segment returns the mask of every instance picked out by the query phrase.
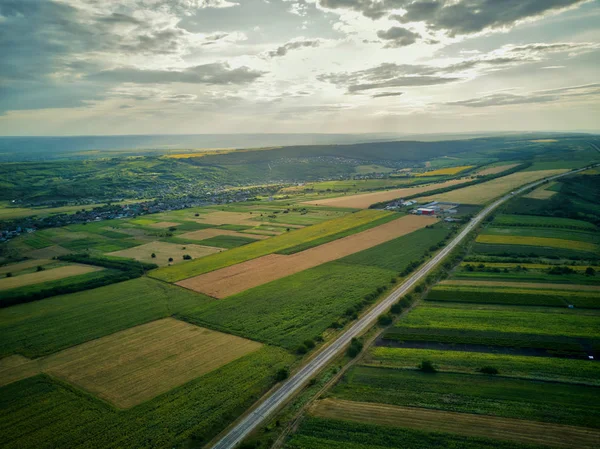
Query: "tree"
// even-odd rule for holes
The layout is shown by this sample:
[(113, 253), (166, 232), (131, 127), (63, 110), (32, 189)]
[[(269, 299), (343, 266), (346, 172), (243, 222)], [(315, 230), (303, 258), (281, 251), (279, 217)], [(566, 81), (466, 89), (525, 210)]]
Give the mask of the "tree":
[(500, 372), (499, 371), (497, 368), (490, 366), (485, 366), (481, 368), (478, 370), (483, 374), (496, 375)]
[(311, 349), (315, 347), (315, 344), (313, 340), (308, 339), (303, 342), (303, 343), (306, 348)]
[(173, 262), (173, 258), (171, 257), (169, 257), (168, 262)]
[(303, 343), (296, 348), (296, 353), (302, 355), (302, 354), (306, 354), (308, 351), (308, 349)]
[(193, 258), (188, 254), (186, 254), (182, 256), (183, 258), (183, 260), (190, 260)]
[(171, 232), (173, 232), (177, 230), (177, 228), (175, 227), (170, 227), (167, 229)]
[(43, 271), (45, 270), (43, 266), (37, 266), (37, 267), (36, 271), (39, 272)]
[(7, 272), (6, 275), (7, 279), (8, 278), (12, 277), (12, 273), (11, 272)]
[(287, 367), (283, 367), (285, 368), (281, 368), (276, 372), (275, 376), (275, 380), (278, 382), (282, 381), (288, 378), (289, 376), (289, 371)]
[(363, 343), (359, 340), (357, 338), (353, 338), (349, 347), (347, 351), (347, 355), (352, 358), (356, 357), (361, 351), (363, 347)]
[(587, 267), (585, 271), (585, 274), (588, 276), (595, 276), (596, 271), (595, 269), (591, 267)]
[(156, 258), (156, 254), (154, 253), (152, 253), (151, 256), (151, 258)]
[(437, 372), (437, 370), (431, 361), (425, 360), (421, 362), (421, 363), (418, 367), (419, 370), (426, 373), (433, 373)]
[(392, 323), (392, 315), (388, 313), (389, 314), (386, 314), (379, 316), (378, 321), (379, 325), (384, 326), (386, 326)]
[(199, 213), (195, 213), (195, 217), (199, 217)]

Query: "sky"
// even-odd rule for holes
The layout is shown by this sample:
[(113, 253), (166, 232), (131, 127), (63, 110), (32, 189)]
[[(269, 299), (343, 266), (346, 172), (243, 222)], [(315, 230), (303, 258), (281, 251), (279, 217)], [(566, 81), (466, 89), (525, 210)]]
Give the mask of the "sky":
[(85, 135), (231, 133), (457, 133), (503, 131), (555, 131), (600, 130), (600, 1), (594, 0), (25, 0), (0, 0), (0, 135)]

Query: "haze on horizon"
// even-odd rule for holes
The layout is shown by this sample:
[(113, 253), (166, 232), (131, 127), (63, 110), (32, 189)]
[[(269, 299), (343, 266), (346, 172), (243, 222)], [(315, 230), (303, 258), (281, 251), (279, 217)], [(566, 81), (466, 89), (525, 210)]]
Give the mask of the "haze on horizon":
[(0, 135), (56, 135), (246, 133), (455, 133), (514, 130), (600, 130), (600, 6), (595, 0), (114, 0), (0, 0)]

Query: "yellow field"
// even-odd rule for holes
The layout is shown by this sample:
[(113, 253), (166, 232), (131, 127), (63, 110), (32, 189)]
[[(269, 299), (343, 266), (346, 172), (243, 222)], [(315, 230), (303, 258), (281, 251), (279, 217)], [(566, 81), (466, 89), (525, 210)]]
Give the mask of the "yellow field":
[(110, 402), (121, 408), (128, 408), (146, 401), (214, 370), (262, 347), (261, 343), (195, 326), (172, 318), (167, 318), (125, 330), (64, 350), (50, 356), (34, 360), (29, 360), (19, 356), (12, 356), (0, 362), (0, 385), (43, 372), (61, 378)]
[(505, 171), (515, 167), (520, 164), (509, 164), (485, 168), (476, 172), (475, 175), (482, 176), (497, 174)]
[(516, 245), (539, 246), (577, 250), (595, 252), (600, 248), (596, 244), (578, 241), (558, 239), (556, 238), (536, 237), (491, 235), (478, 235), (476, 241), (479, 243)]
[(558, 193), (557, 191), (547, 190), (557, 183), (554, 182), (552, 183), (543, 185), (538, 188), (527, 194), (523, 196), (527, 198), (539, 199), (543, 200), (548, 199)]
[(463, 179), (459, 180), (452, 180), (441, 183), (433, 184), (429, 184), (424, 186), (412, 187), (377, 192), (364, 194), (343, 196), (313, 201), (307, 201), (306, 204), (339, 207), (367, 209), (371, 205), (380, 202), (389, 201), (407, 196), (419, 194), (438, 189), (460, 184), (470, 181), (469, 179)]
[(567, 291), (595, 291), (600, 292), (600, 286), (594, 285), (583, 285), (567, 284), (524, 282), (498, 281), (463, 280), (446, 280), (439, 283), (439, 285), (486, 287), (509, 287), (531, 289), (547, 289)]
[(149, 227), (154, 228), (162, 229), (171, 227), (175, 227), (181, 223), (173, 222), (157, 222), (159, 223), (154, 223), (149, 225)]
[(39, 259), (35, 260), (29, 260), (17, 263), (7, 265), (0, 267), (0, 275), (4, 275), (9, 272), (13, 273), (13, 274), (26, 269), (34, 267), (46, 265), (53, 262), (52, 260), (48, 259)]
[(472, 165), (468, 165), (464, 166), (461, 166), (444, 168), (426, 172), (422, 173), (416, 175), (417, 177), (430, 176), (455, 175), (470, 168), (475, 167)]
[[(173, 264), (184, 262), (183, 255), (189, 255), (194, 259), (200, 258), (205, 256), (223, 251), (223, 249), (213, 247), (191, 244), (184, 245), (157, 241), (126, 249), (108, 253), (108, 255), (130, 258), (144, 262), (153, 263), (160, 266), (165, 266), (169, 264), (168, 259), (173, 257)], [(152, 253), (156, 254), (156, 258), (151, 257)]]
[(177, 285), (218, 298), (224, 298), (243, 291), (346, 256), (361, 251), (402, 236), (436, 222), (436, 218), (414, 215), (408, 215), (382, 225), (327, 243), (290, 255), (271, 254), (184, 280), (180, 281)]
[(479, 184), (455, 190), (437, 195), (419, 198), (418, 201), (423, 202), (436, 200), (441, 201), (456, 202), (466, 204), (484, 204), (522, 186), (547, 177), (568, 171), (561, 169), (543, 170), (527, 172), (519, 172), (498, 178)]
[[(551, 268), (556, 265), (539, 264), (525, 263), (514, 263), (492, 262), (484, 262), (485, 267), (498, 268), (515, 268), (516, 266), (520, 266), (529, 269), (546, 270)], [(587, 269), (588, 265), (576, 266), (572, 265), (568, 267), (574, 270), (583, 272)], [(479, 262), (462, 262), (461, 265), (462, 266), (470, 265), (475, 266), (479, 265)], [(600, 266), (592, 266), (593, 270), (600, 271)]]
[(555, 139), (538, 139), (536, 140), (531, 140), (531, 142), (536, 143), (553, 143), (558, 141)]
[(347, 420), (361, 423), (408, 428), (429, 431), (443, 432), (474, 437), (490, 438), (534, 445), (546, 445), (555, 447), (585, 449), (596, 448), (600, 437), (600, 431), (596, 429), (517, 419), (435, 410), (413, 407), (405, 407), (373, 403), (368, 403), (331, 399), (324, 399), (317, 402), (310, 407), (309, 413), (314, 416), (329, 419)]
[(600, 168), (596, 167), (597, 168), (592, 168), (584, 171), (579, 174), (586, 175), (596, 175), (600, 174)]
[(102, 270), (104, 268), (89, 266), (91, 265), (69, 265), (38, 272), (23, 274), (22, 275), (13, 277), (0, 279), (0, 291), (20, 287), (61, 279), (73, 276)]

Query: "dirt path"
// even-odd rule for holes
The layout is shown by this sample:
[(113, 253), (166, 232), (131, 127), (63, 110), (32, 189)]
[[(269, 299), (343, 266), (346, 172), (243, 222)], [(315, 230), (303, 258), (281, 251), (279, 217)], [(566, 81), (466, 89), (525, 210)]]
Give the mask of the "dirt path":
[(317, 417), (339, 419), (365, 423), (408, 428), (429, 431), (433, 430), (443, 432), (475, 437), (489, 438), (530, 444), (545, 445), (564, 448), (592, 449), (597, 447), (600, 440), (600, 431), (595, 429), (540, 422), (481, 415), (433, 410), (420, 408), (395, 406), (383, 404), (367, 403), (333, 399), (326, 399), (314, 403), (310, 410), (310, 414)]

